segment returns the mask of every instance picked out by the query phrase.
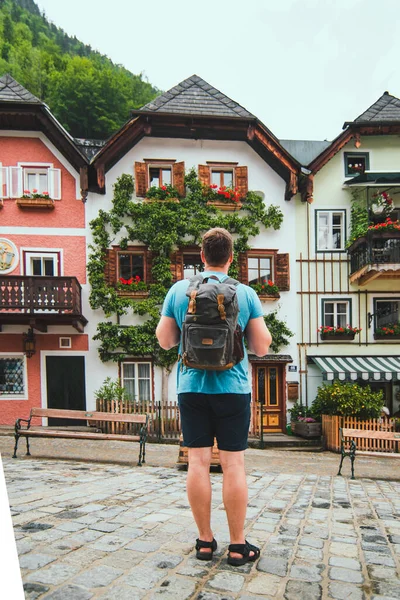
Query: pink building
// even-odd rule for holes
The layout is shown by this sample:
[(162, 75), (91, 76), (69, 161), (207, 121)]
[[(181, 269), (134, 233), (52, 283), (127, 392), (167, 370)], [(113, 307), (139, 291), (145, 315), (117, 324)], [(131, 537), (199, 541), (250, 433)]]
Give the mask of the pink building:
[(31, 407), (86, 409), (85, 363), (89, 344), (83, 307), (86, 277), (85, 191), (81, 191), (87, 178), (88, 160), (78, 148), (74, 140), (52, 116), (47, 106), (21, 86), (9, 74), (0, 78), (0, 424), (13, 424), (17, 417), (27, 418)]

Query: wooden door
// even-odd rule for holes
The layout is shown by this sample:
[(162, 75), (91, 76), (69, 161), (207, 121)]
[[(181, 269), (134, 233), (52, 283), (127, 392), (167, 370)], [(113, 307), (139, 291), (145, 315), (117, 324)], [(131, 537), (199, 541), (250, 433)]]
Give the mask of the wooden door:
[[(83, 356), (46, 356), (47, 403), (47, 408), (78, 410), (86, 410), (85, 381), (85, 360)], [(72, 421), (69, 419), (48, 418), (48, 425), (67, 425), (71, 426), (78, 425), (87, 425), (86, 421)]]
[(255, 365), (255, 385), (254, 396), (256, 404), (259, 410), (257, 411), (261, 419), (260, 410), (262, 414), (263, 433), (281, 432), (285, 430), (284, 407), (283, 387), (284, 367), (279, 364), (277, 365)]

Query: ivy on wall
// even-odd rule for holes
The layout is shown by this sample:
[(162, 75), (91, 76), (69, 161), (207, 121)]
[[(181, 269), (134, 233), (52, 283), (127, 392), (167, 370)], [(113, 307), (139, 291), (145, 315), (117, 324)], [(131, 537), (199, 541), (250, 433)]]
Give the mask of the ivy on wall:
[[(100, 341), (99, 353), (102, 361), (120, 361), (129, 356), (152, 356), (156, 365), (170, 369), (177, 359), (177, 348), (167, 351), (160, 348), (155, 337), (155, 331), (160, 315), (160, 308), (167, 292), (172, 283), (171, 263), (170, 256), (176, 249), (186, 245), (200, 245), (203, 233), (213, 227), (224, 227), (235, 236), (234, 248), (235, 258), (229, 272), (230, 277), (238, 278), (238, 253), (250, 249), (249, 238), (258, 235), (261, 227), (279, 229), (283, 220), (283, 215), (279, 207), (272, 205), (266, 207), (261, 197), (250, 190), (243, 201), (243, 207), (240, 211), (231, 213), (223, 212), (208, 202), (212, 196), (210, 190), (200, 182), (194, 169), (185, 176), (186, 196), (175, 202), (164, 200), (152, 202), (137, 201), (133, 196), (134, 182), (132, 176), (124, 174), (119, 177), (114, 187), (113, 208), (108, 212), (100, 210), (98, 216), (90, 223), (93, 239), (88, 265), (89, 281), (91, 286), (90, 303), (93, 310), (102, 309), (107, 317), (115, 316), (113, 320), (99, 323), (94, 339)], [(106, 251), (116, 241), (122, 249), (127, 249), (130, 242), (142, 242), (152, 253), (152, 282), (149, 286), (147, 299), (137, 299), (119, 295), (117, 290), (107, 282), (105, 274), (107, 255)], [(138, 325), (122, 326), (119, 317), (129, 313), (146, 317), (145, 321)]]

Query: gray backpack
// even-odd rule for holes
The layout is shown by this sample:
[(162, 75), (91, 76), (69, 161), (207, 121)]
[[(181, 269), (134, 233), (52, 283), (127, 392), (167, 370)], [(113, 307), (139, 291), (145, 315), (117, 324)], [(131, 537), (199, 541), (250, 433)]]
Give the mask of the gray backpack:
[(231, 278), (227, 278), (221, 284), (215, 275), (205, 279), (201, 274), (190, 279), (186, 294), (189, 298), (188, 308), (182, 328), (182, 363), (187, 367), (196, 369), (221, 371), (230, 369), (244, 358), (243, 340), (243, 334), (237, 322), (239, 311), (236, 289), (239, 282)]

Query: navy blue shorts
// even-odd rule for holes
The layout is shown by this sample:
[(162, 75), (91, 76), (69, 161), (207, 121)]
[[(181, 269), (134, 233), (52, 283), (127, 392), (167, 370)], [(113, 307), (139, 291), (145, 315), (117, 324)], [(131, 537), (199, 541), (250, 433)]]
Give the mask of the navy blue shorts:
[(247, 447), (248, 436), (250, 421), (250, 410), (251, 394), (222, 394), (180, 393), (178, 398), (184, 442), (185, 446), (193, 448), (212, 447), (214, 443), (214, 436), (217, 440), (218, 449), (228, 451), (244, 451)]

